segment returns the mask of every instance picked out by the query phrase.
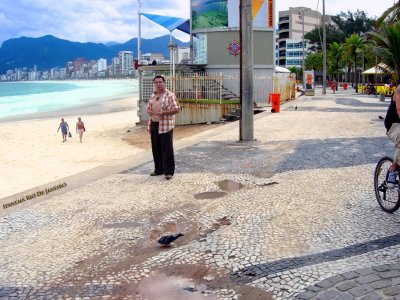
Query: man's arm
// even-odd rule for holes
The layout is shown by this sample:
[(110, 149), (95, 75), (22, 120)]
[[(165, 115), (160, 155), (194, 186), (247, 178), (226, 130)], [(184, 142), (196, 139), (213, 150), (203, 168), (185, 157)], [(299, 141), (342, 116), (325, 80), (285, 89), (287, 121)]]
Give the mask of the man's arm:
[(174, 115), (180, 112), (179, 105), (175, 95), (173, 93), (171, 97), (169, 100), (171, 101), (170, 108), (170, 109), (161, 112), (160, 115)]

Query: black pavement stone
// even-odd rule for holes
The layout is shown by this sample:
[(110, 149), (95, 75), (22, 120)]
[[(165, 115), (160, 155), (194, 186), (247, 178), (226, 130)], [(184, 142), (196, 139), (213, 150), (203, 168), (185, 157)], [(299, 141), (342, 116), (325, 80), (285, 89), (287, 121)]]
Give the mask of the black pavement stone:
[(370, 286), (376, 289), (381, 289), (392, 285), (392, 281), (389, 279), (383, 279), (385, 280), (381, 280), (371, 283)]
[(355, 281), (347, 281), (342, 283), (335, 287), (340, 291), (343, 292), (347, 291), (352, 288), (353, 288), (358, 285), (357, 284)]
[(351, 295), (346, 293), (343, 293), (341, 294), (334, 299), (335, 300), (352, 300), (356, 299), (355, 297)]
[(400, 270), (400, 263), (394, 263), (396, 264), (392, 264), (391, 266), (393, 269)]
[(353, 279), (360, 276), (358, 275), (360, 274), (355, 273), (357, 272), (351, 271), (349, 272), (345, 272), (347, 273), (342, 274), (343, 277), (347, 279)]
[(342, 294), (338, 291), (334, 290), (325, 290), (327, 291), (322, 291), (320, 294), (315, 297), (315, 299), (322, 300), (329, 300), (334, 299)]
[(368, 267), (369, 268), (364, 268), (354, 271), (360, 275), (368, 275), (374, 273), (374, 270), (373, 269)]
[(333, 287), (335, 284), (335, 283), (330, 281), (329, 279), (325, 279), (315, 285), (318, 287), (324, 288), (324, 289)]
[(354, 280), (361, 284), (365, 284), (381, 280), (381, 279), (378, 275), (374, 274), (369, 274), (369, 275), (358, 277), (360, 278), (358, 278)]
[(400, 271), (398, 270), (394, 270), (390, 271), (384, 272), (379, 273), (379, 276), (384, 279), (396, 277), (399, 277), (400, 275)]
[(306, 291), (301, 293), (295, 297), (295, 300), (307, 300), (312, 298), (316, 295), (318, 294), (315, 292), (310, 291)]
[(333, 277), (328, 278), (328, 280), (334, 283), (335, 284), (336, 284), (344, 280), (345, 279), (342, 275), (338, 274), (340, 275), (331, 276)]
[(381, 272), (388, 271), (392, 270), (392, 269), (391, 265), (386, 265), (388, 264), (384, 265), (383, 265), (372, 267), (375, 271)]
[(348, 291), (349, 293), (357, 297), (359, 297), (367, 294), (373, 291), (374, 291), (374, 289), (368, 285), (361, 285), (363, 286), (358, 286), (353, 288)]
[[(261, 278), (260, 276), (281, 272), (288, 271), (302, 267), (319, 264), (325, 262), (336, 261), (343, 258), (348, 258), (352, 256), (356, 256), (381, 249), (400, 244), (400, 234), (393, 235), (348, 246), (343, 248), (331, 250), (319, 253), (311, 254), (300, 257), (295, 257), (285, 258), (278, 261), (269, 262), (267, 263), (244, 268), (242, 272), (252, 270), (256, 267), (267, 271), (261, 275), (249, 278), (241, 278), (239, 281), (243, 283), (249, 282)], [(357, 275), (354, 275), (350, 272), (341, 275), (347, 279), (351, 279), (359, 276), (360, 275), (367, 275), (375, 272), (376, 271), (369, 267), (355, 271)], [(237, 278), (231, 278), (234, 280)]]
[(369, 294), (362, 297), (361, 300), (379, 300), (383, 299), (382, 296), (381, 296), (375, 292), (373, 292)]
[(308, 291), (319, 292), (324, 289), (321, 287), (320, 287), (313, 285), (314, 286), (310, 286), (306, 288), (307, 290)]
[(382, 292), (383, 292), (384, 295), (389, 296), (395, 296), (400, 295), (400, 286), (396, 285), (397, 286), (392, 286), (384, 288)]

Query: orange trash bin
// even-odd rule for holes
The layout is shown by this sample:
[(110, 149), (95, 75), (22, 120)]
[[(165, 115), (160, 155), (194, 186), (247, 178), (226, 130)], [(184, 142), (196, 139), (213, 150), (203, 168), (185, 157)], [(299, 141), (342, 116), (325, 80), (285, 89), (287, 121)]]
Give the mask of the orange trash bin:
[(272, 110), (275, 112), (280, 112), (280, 95), (278, 92), (277, 94), (271, 93), (273, 94), (269, 94), (268, 103), (269, 104), (273, 103), (272, 104)]

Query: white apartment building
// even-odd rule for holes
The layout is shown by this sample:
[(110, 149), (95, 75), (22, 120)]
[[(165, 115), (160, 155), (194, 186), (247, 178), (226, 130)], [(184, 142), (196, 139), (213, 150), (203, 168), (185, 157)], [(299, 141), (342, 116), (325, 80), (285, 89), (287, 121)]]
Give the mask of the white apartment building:
[(121, 75), (124, 76), (130, 75), (134, 73), (134, 65), (133, 52), (131, 51), (120, 51), (119, 53), (119, 57), (121, 65)]
[(107, 60), (102, 58), (101, 57), (98, 61), (97, 59), (97, 71), (99, 72), (106, 71), (107, 69)]
[[(305, 34), (313, 30), (317, 26), (321, 25), (321, 20), (322, 14), (305, 7), (289, 7), (289, 10), (279, 12), (278, 33), (277, 46), (278, 44), (278, 52), (277, 61), (279, 66), (286, 67), (293, 67), (291, 66), (301, 67), (304, 58), (303, 55), (303, 33)], [(306, 54), (310, 45), (305, 40), (304, 53)], [(304, 16), (304, 22), (302, 21)]]
[(190, 61), (190, 47), (178, 47), (177, 50), (177, 58), (176, 62), (179, 63), (189, 63)]

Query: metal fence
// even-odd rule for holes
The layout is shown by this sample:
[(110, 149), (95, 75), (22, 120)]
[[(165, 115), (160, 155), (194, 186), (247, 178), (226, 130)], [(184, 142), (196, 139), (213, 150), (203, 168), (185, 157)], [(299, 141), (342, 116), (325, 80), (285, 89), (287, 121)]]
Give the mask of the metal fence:
[[(166, 79), (166, 86), (169, 90), (174, 91), (178, 99), (210, 99), (222, 101), (223, 99), (228, 100), (239, 101), (240, 93), (240, 76), (238, 71), (229, 72), (224, 72), (214, 73), (210, 72), (204, 73), (197, 73), (177, 74), (174, 78), (168, 74), (163, 74)], [(294, 81), (289, 73), (279, 73), (275, 74), (259, 71), (253, 73), (253, 97), (254, 101), (257, 106), (266, 106), (269, 93), (281, 93), (281, 102), (291, 98), (294, 87)], [(146, 103), (153, 92), (153, 84), (152, 80), (154, 76), (154, 72), (142, 72), (142, 98)]]

